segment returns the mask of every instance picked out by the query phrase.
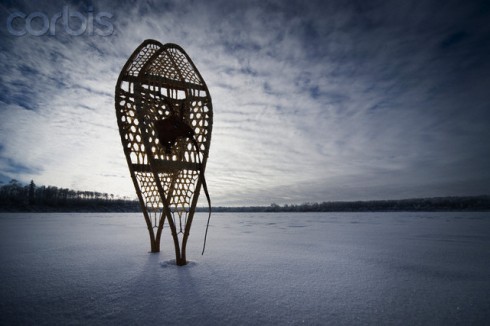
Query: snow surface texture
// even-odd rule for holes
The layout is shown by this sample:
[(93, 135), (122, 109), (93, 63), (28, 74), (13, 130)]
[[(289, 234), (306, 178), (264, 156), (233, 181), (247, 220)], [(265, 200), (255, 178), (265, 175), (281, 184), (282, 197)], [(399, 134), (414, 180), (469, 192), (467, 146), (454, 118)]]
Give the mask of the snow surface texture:
[(43, 325), (98, 324), (183, 325), (269, 325), (305, 324), (309, 325), (424, 324), (431, 325), (484, 324), (490, 321), (490, 213), (375, 213), (227, 214), (213, 215), (205, 256), (200, 255), (205, 226), (206, 214), (198, 214), (192, 229), (188, 250), (189, 264), (183, 267), (175, 266), (171, 239), (167, 231), (162, 239), (162, 253), (149, 254), (149, 240), (143, 217), (139, 214), (0, 214), (0, 325), (38, 324)]

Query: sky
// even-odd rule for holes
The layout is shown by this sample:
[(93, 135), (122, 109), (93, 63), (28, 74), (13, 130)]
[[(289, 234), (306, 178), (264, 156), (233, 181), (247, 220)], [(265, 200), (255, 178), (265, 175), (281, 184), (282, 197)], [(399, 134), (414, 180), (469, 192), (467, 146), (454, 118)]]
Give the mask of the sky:
[(490, 193), (490, 6), (489, 1), (220, 1), (184, 1), (52, 1), (48, 4), (38, 1), (2, 1), (0, 5), (0, 181), (7, 184), (10, 179), (82, 190), (94, 190), (123, 196), (136, 197), (122, 148), (114, 109), (114, 89), (119, 72), (135, 48), (147, 38), (181, 45), (193, 60), (207, 84), (212, 98), (214, 113), (213, 131), (206, 176), (213, 205), (260, 205), (331, 201), (477, 195)]

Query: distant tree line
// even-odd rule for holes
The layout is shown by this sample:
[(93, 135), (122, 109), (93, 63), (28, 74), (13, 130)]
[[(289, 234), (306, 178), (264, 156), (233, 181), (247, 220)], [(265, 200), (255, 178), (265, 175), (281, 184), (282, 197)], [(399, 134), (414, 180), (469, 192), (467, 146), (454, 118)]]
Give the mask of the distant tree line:
[(82, 191), (56, 187), (57, 186), (37, 186), (32, 180), (29, 185), (24, 185), (14, 179), (7, 184), (0, 187), (0, 211), (79, 211), (83, 212), (88, 211), (107, 211), (136, 212), (141, 210), (138, 201), (132, 200), (128, 198), (121, 198), (112, 194), (104, 193), (93, 191)]
[[(27, 185), (23, 185), (15, 179), (0, 187), (0, 211), (21, 212), (21, 211), (46, 212), (58, 211), (63, 212), (141, 212), (139, 201), (125, 197), (121, 197), (111, 194), (92, 191), (82, 191), (52, 186), (38, 186), (32, 181)], [(490, 211), (490, 195), (455, 197), (443, 197), (389, 200), (355, 201), (343, 201), (315, 203), (292, 204), (280, 205), (273, 203), (269, 206), (226, 207), (219, 206), (211, 208), (213, 212), (347, 212), (418, 211)], [(208, 207), (196, 207), (197, 212), (206, 212)]]
[[(342, 201), (315, 203), (294, 204), (278, 205), (273, 203), (269, 206), (231, 207), (213, 207), (213, 212), (362, 212), (419, 211), (490, 211), (490, 196), (486, 195), (480, 196), (456, 197), (444, 197), (424, 198), (393, 200), (352, 201)], [(198, 210), (206, 210), (202, 208)]]

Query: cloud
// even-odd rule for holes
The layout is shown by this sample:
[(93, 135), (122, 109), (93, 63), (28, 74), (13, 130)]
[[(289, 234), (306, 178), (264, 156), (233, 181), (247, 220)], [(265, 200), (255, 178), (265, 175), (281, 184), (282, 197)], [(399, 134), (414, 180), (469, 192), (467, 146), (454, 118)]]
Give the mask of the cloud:
[[(479, 4), (450, 3), (440, 9), (434, 1), (415, 4), (365, 3), (353, 1), (339, 2), (214, 1), (210, 2), (170, 1), (163, 2), (120, 2), (117, 7), (103, 1), (92, 8), (94, 13), (102, 11), (112, 13), (113, 34), (107, 37), (84, 35), (75, 37), (65, 34), (60, 25), (56, 36), (12, 36), (2, 27), (0, 51), (1, 107), (0, 136), (0, 174), (26, 181), (32, 179), (39, 183), (135, 196), (122, 151), (114, 112), (113, 91), (119, 71), (136, 46), (148, 38), (181, 44), (192, 58), (209, 86), (215, 109), (212, 141), (207, 170), (208, 184), (215, 204), (261, 204), (290, 202), (411, 197), (487, 192), (489, 146), (482, 139), (488, 139), (489, 97), (486, 87), (489, 83), (488, 43), (489, 23)], [(4, 8), (7, 14), (16, 8), (26, 13), (39, 10), (50, 16), (63, 9), (54, 5), (41, 7), (35, 2), (24, 2)], [(68, 7), (86, 14), (89, 8), (81, 2)]]

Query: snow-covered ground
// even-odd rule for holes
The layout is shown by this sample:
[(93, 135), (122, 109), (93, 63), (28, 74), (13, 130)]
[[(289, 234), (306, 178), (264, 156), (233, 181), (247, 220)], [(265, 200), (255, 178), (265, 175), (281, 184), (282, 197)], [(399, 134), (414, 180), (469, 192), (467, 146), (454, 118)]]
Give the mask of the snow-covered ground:
[(452, 324), (471, 325), (490, 323), (490, 213), (360, 213), (240, 214), (222, 213), (213, 215), (205, 256), (200, 255), (204, 233), (206, 214), (198, 214), (192, 229), (188, 251), (189, 264), (181, 268), (173, 264), (173, 250), (169, 234), (164, 234), (161, 254), (149, 254), (149, 238), (141, 214), (0, 214), (0, 325), (39, 324), (43, 325), (98, 324), (131, 325), (285, 325), (289, 324), (328, 325), (405, 324), (448, 325)]

